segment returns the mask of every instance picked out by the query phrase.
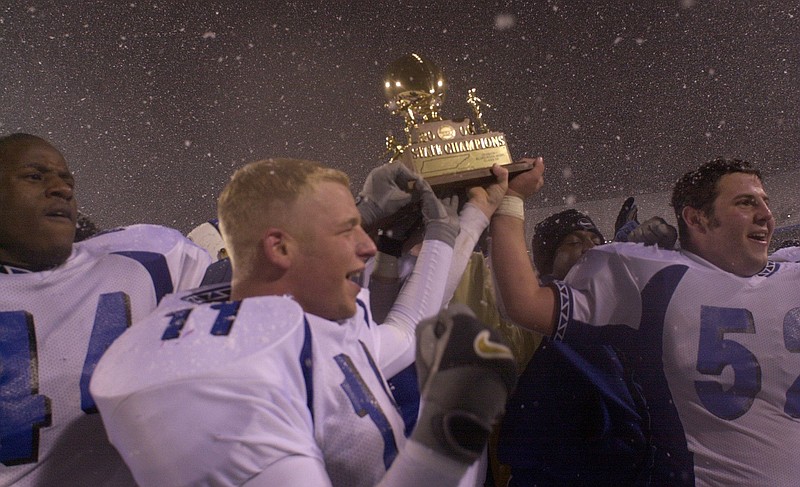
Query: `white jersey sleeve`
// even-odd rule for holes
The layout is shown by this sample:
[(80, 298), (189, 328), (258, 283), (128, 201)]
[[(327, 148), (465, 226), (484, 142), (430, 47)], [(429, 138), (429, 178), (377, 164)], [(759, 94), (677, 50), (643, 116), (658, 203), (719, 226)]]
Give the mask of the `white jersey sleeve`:
[[(638, 328), (642, 313), (642, 307), (640, 295), (642, 285), (646, 284), (651, 276), (663, 268), (665, 261), (683, 258), (678, 252), (664, 250), (655, 246), (627, 243), (613, 243), (591, 249), (572, 268), (565, 279), (576, 292), (572, 303), (574, 307), (573, 314), (594, 323), (603, 325), (613, 323)], [(563, 312), (559, 315), (556, 330), (556, 338), (562, 338), (567, 329), (567, 316)], [(629, 265), (635, 262), (638, 274), (634, 275)], [(621, 247), (625, 252), (617, 252)]]
[(198, 285), (209, 260), (208, 256), (176, 231), (157, 226), (137, 225), (99, 235), (74, 245), (73, 252), (65, 263), (51, 270), (41, 272), (0, 274), (0, 419), (0, 485), (133, 485), (133, 480), (120, 458), (108, 442), (93, 399), (89, 392), (89, 381), (97, 362), (110, 343), (135, 321), (150, 313), (164, 295), (177, 289)]
[(782, 248), (776, 251), (770, 255), (770, 259), (777, 262), (800, 262), (800, 247), (793, 246), (795, 247), (788, 247)]

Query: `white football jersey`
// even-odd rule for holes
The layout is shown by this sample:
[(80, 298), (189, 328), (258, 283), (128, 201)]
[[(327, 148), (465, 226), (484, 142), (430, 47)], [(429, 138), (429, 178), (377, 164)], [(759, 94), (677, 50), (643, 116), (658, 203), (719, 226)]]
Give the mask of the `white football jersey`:
[(635, 244), (609, 244), (590, 250), (565, 279), (568, 285), (557, 283), (560, 309), (555, 337), (569, 342), (606, 342), (621, 350), (643, 389), (651, 415), (652, 436), (655, 447), (655, 477), (674, 485), (729, 485), (797, 486), (800, 464), (796, 453), (800, 448), (800, 264), (770, 262), (762, 272), (749, 278), (735, 276), (690, 253), (667, 251)]
[(165, 294), (198, 285), (210, 260), (207, 253), (187, 240), (178, 231), (150, 225), (135, 225), (99, 235), (74, 245), (71, 257), (63, 264), (49, 271), (16, 273), (11, 267), (0, 273), (0, 434), (0, 485), (75, 486), (132, 485), (132, 477), (108, 441), (89, 389), (89, 380), (102, 353), (132, 322), (149, 314)]
[[(351, 487), (376, 485), (404, 445), (403, 421), (382, 374), (381, 367), (399, 353), (398, 348), (414, 347), (413, 340), (397, 340), (398, 333), (373, 323), (366, 306), (369, 294), (363, 289), (357, 300), (357, 313), (350, 319), (334, 322), (305, 313), (293, 299), (283, 296), (254, 297), (235, 302), (225, 301), (229, 288), (222, 284), (168, 297), (153, 315), (114, 342), (95, 371), (91, 387), (111, 439), (141, 485), (241, 485), (279, 460), (298, 456), (317, 460), (311, 464), (324, 469), (333, 485)], [(316, 485), (313, 473), (302, 468), (295, 472), (292, 485)]]
[(774, 261), (783, 262), (800, 262), (800, 247), (794, 246), (790, 247), (785, 247), (777, 250), (772, 254), (770, 255), (770, 259)]

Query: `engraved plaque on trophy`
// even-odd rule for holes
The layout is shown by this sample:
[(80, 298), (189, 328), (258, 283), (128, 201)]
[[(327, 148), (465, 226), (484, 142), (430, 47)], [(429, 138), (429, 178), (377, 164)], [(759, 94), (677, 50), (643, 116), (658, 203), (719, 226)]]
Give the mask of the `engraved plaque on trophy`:
[(396, 60), (389, 65), (384, 80), (384, 87), (387, 100), (386, 106), (395, 114), (404, 116), (406, 143), (400, 145), (392, 135), (386, 138), (387, 148), (392, 160), (402, 163), (421, 175), (438, 191), (491, 183), (495, 179), (490, 170), (494, 163), (507, 166), (511, 173), (532, 168), (531, 163), (514, 163), (509, 152), (504, 133), (489, 130), (483, 119), (482, 106), (491, 107), (477, 96), (474, 88), (467, 92), (467, 103), (471, 108), (473, 119), (450, 120), (441, 118), (439, 110), (444, 100), (447, 88), (446, 80), (437, 66), (417, 54), (409, 54)]

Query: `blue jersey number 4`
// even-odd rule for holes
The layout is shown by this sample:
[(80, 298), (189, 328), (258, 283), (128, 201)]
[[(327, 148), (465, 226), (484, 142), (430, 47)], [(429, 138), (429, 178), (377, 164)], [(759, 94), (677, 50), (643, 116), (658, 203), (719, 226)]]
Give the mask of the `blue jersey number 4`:
[[(24, 311), (0, 312), (0, 463), (7, 466), (38, 462), (39, 429), (51, 425), (51, 407), (49, 397), (39, 394), (38, 353), (33, 316)], [(101, 294), (98, 304), (90, 340), (84, 362), (80, 384), (82, 410), (88, 414), (95, 413), (96, 408), (88, 388), (90, 379), (98, 360), (112, 342), (129, 326), (131, 321), (129, 299), (124, 292)]]
[(25, 311), (0, 312), (0, 389), (0, 462), (8, 466), (37, 461), (39, 429), (51, 425), (50, 402), (48, 398), (38, 393), (38, 359), (36, 351), (36, 342), (32, 316)]

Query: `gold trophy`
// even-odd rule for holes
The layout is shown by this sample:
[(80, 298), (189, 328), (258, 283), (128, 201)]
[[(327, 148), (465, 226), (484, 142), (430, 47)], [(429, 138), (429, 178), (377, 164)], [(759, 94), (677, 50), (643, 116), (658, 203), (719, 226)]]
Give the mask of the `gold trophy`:
[(401, 145), (392, 135), (386, 137), (387, 152), (393, 162), (401, 162), (424, 177), (437, 192), (445, 192), (469, 186), (488, 184), (495, 181), (490, 169), (495, 163), (507, 166), (510, 172), (523, 171), (533, 166), (529, 163), (514, 163), (509, 152), (504, 133), (490, 131), (483, 119), (482, 107), (492, 107), (478, 97), (474, 88), (467, 92), (467, 103), (471, 109), (474, 119), (448, 120), (442, 118), (439, 111), (445, 97), (447, 83), (441, 71), (436, 65), (417, 54), (409, 54), (396, 60), (389, 65), (384, 78), (384, 88), (387, 101), (386, 106), (394, 114), (404, 116), (406, 143)]

